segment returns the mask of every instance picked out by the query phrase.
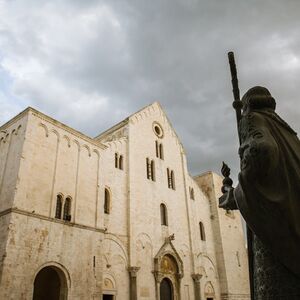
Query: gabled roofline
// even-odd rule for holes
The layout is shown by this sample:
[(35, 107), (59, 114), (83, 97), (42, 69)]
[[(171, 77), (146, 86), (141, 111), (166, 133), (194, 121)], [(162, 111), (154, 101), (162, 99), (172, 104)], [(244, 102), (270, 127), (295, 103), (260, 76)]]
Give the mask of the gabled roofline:
[(104, 138), (105, 137), (111, 133), (123, 127), (128, 124), (129, 120), (128, 116), (127, 118), (122, 121), (118, 123), (112, 127), (106, 130), (92, 139), (97, 140)]
[[(101, 139), (113, 132), (119, 129), (128, 124), (129, 120), (135, 115), (139, 113), (145, 109), (151, 106), (155, 103), (160, 104), (158, 102), (154, 102), (152, 103), (147, 105), (136, 112), (130, 115), (126, 118), (115, 125), (109, 128), (95, 137), (94, 139)], [(159, 104), (160, 107), (161, 109), (161, 107)]]

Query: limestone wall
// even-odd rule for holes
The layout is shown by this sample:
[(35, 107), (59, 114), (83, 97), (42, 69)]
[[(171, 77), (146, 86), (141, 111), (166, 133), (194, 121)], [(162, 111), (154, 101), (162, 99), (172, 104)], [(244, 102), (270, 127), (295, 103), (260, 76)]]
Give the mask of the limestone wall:
[(17, 116), (9, 122), (3, 125), (0, 129), (0, 212), (1, 212), (12, 207), (14, 198), (16, 185), (19, 178), (18, 177), (19, 168), (22, 157), (22, 151), (24, 140), (27, 121), (27, 115), (23, 113)]
[(24, 214), (17, 213), (13, 213), (10, 222), (10, 228), (6, 253), (6, 258), (4, 262), (0, 292), (0, 299), (23, 300), (32, 299), (34, 280), (39, 270), (46, 266), (55, 266), (64, 273), (68, 288), (68, 299), (100, 299), (100, 289), (102, 282), (102, 264), (101, 260), (102, 238), (102, 234), (95, 231), (71, 226), (65, 224), (61, 221), (52, 221)]
[[(154, 278), (150, 275), (153, 268), (153, 260), (147, 260), (149, 256), (154, 257), (164, 242), (164, 238), (174, 233), (175, 237), (173, 243), (184, 264), (184, 276), (181, 283), (182, 299), (194, 299), (193, 281), (191, 276), (194, 271), (192, 263), (193, 259), (191, 250), (186, 193), (185, 174), (186, 166), (182, 147), (173, 129), (157, 103), (130, 118), (129, 127), (129, 150), (130, 202), (129, 216), (130, 220), (130, 258), (131, 264), (142, 268), (138, 276), (138, 295), (143, 295), (143, 299), (153, 299), (155, 293), (154, 286)], [(146, 162), (147, 157), (155, 162), (155, 181), (147, 179)], [(161, 225), (160, 206), (161, 202), (166, 205), (168, 214), (168, 226)], [(175, 190), (168, 188), (167, 168), (174, 171), (175, 179)], [(155, 140), (163, 144), (164, 152), (164, 159), (156, 158)], [(158, 138), (152, 128), (156, 121), (163, 129), (163, 138)]]
[(207, 195), (210, 200), (211, 206), (212, 222), (213, 232), (215, 239), (215, 247), (221, 294), (222, 299), (250, 299), (247, 253), (245, 246), (245, 239), (242, 227), (240, 212), (236, 211), (232, 212), (226, 212), (225, 210), (218, 208), (218, 199), (221, 195), (222, 179), (219, 175), (209, 172), (196, 178), (197, 183)]
[(36, 213), (44, 216), (55, 217), (56, 203), (56, 198), (58, 194), (62, 195), (63, 201), (68, 196), (71, 200), (71, 222), (78, 223), (83, 225), (99, 227), (98, 221), (102, 212), (99, 207), (101, 206), (102, 196), (99, 183), (100, 171), (100, 157), (103, 147), (100, 143), (98, 145), (90, 139), (86, 138), (65, 126), (35, 111), (30, 111), (29, 116), (26, 134), (26, 139), (23, 150), (19, 176), (20, 180), (17, 186), (17, 191), (15, 199), (15, 205), (20, 209)]

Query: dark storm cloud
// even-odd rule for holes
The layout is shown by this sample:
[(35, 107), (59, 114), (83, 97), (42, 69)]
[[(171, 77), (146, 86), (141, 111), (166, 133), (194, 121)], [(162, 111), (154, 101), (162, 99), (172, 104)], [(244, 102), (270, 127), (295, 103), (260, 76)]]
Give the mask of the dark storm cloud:
[(209, 170), (218, 171), (222, 160), (226, 160), (232, 167), (234, 174), (238, 171), (237, 149), (238, 145), (234, 112), (231, 107), (232, 100), (229, 69), (227, 63), (227, 50), (235, 50), (237, 60), (241, 94), (254, 85), (267, 85), (278, 101), (278, 111), (296, 130), (300, 130), (298, 95), (300, 72), (300, 38), (298, 32), (300, 22), (298, 16), (300, 5), (299, 1), (198, 1), (194, 0), (182, 1), (32, 1), (16, 1), (0, 2), (0, 45), (1, 77), (6, 79), (5, 92), (0, 94), (0, 101), (7, 113), (0, 115), (4, 122), (9, 116), (9, 107), (14, 115), (17, 109), (31, 105), (79, 130), (93, 136), (144, 106), (156, 100), (161, 103), (185, 147), (192, 175)]

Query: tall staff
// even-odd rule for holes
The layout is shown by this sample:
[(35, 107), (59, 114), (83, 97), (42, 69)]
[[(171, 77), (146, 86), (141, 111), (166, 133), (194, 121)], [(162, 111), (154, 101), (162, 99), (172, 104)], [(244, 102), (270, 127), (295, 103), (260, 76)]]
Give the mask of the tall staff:
[[(234, 53), (232, 52), (228, 52), (228, 58), (230, 67), (233, 92), (234, 100), (232, 104), (232, 105), (236, 112), (237, 130), (238, 128), (239, 143), (241, 146), (241, 139), (239, 131), (239, 123), (241, 119), (241, 116), (242, 102), (240, 99), (240, 93), (238, 85), (237, 71), (235, 62)], [(249, 272), (250, 287), (251, 299), (253, 300), (254, 298), (254, 293), (253, 272), (253, 255), (252, 242), (253, 234), (249, 227), (247, 225), (247, 242), (248, 250)]]

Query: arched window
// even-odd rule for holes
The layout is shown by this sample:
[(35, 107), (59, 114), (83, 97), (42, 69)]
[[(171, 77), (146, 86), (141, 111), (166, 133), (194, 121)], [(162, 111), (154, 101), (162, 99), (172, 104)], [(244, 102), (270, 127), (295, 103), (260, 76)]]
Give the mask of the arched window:
[(110, 214), (110, 206), (111, 198), (109, 190), (106, 188), (105, 187), (104, 202), (104, 213), (106, 214)]
[(124, 156), (120, 155), (119, 160), (119, 169), (122, 170), (123, 170), (123, 157)]
[(160, 159), (164, 159), (163, 146), (162, 142), (159, 146), (159, 155)]
[(118, 168), (118, 155), (119, 154), (115, 153), (115, 168)]
[(168, 226), (168, 222), (167, 209), (165, 205), (166, 204), (161, 203), (160, 206), (161, 221), (161, 225), (163, 225)]
[(200, 236), (201, 240), (204, 241), (206, 240), (205, 233), (205, 231), (204, 226), (202, 222), (199, 222)]
[(172, 170), (170, 174), (171, 180), (171, 188), (175, 190), (175, 182), (174, 171)]
[(62, 207), (62, 195), (58, 194), (57, 196), (56, 207), (55, 218), (60, 219), (61, 219)]
[(71, 221), (71, 213), (70, 215), (71, 209), (71, 198), (69, 197), (67, 197), (64, 204), (63, 217), (63, 219), (67, 221)]
[(155, 181), (155, 164), (154, 160), (151, 160), (151, 177), (152, 181)]

